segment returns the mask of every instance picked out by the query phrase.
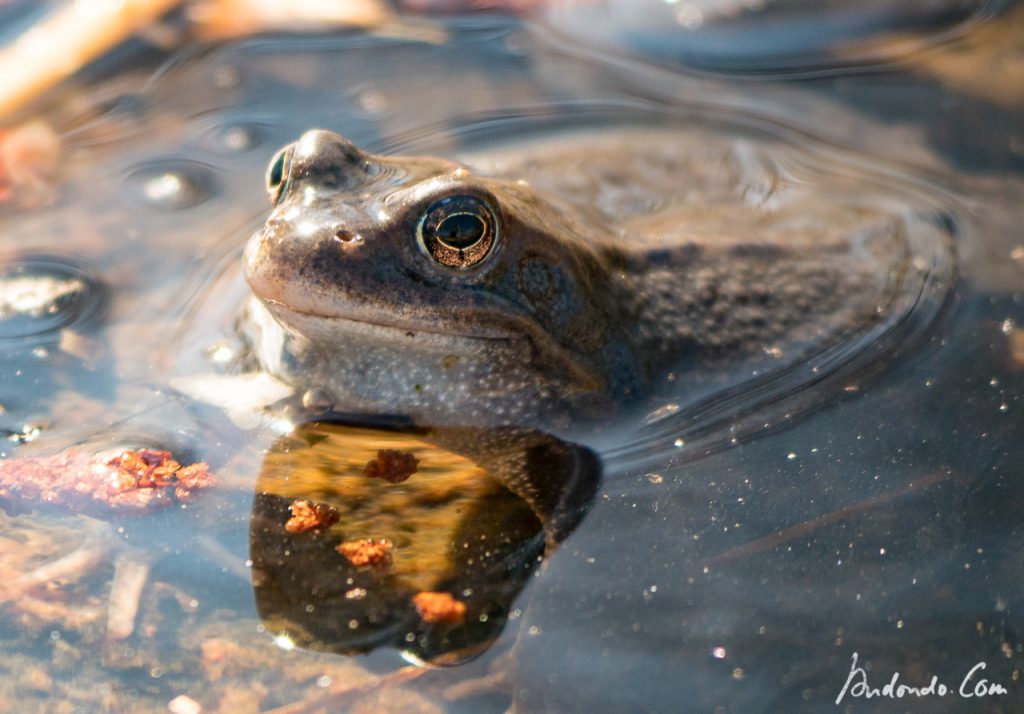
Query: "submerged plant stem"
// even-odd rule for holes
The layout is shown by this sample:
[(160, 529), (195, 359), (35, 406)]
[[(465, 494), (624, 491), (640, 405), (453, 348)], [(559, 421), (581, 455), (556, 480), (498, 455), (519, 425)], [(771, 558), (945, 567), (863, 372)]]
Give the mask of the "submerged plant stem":
[(368, 694), (413, 680), (432, 670), (416, 666), (406, 666), (394, 672), (365, 683), (353, 686), (341, 685), (331, 688), (325, 696), (310, 700), (294, 703), (266, 711), (264, 714), (310, 714), (321, 711), (338, 711), (340, 706), (348, 702), (352, 698)]
[(70, 76), (80, 68), (178, 5), (183, 0), (125, 0), (119, 3), (103, 2), (66, 2), (0, 51), (0, 74), (4, 79), (0, 95), (0, 116), (13, 113), (54, 85)]
[(866, 511), (886, 505), (893, 501), (949, 479), (953, 474), (948, 470), (941, 470), (910, 482), (907, 486), (863, 500), (844, 508), (817, 517), (796, 525), (779, 530), (771, 534), (725, 551), (710, 559), (707, 564), (715, 564), (732, 561), (766, 551), (788, 542), (808, 535), (830, 524), (856, 516)]

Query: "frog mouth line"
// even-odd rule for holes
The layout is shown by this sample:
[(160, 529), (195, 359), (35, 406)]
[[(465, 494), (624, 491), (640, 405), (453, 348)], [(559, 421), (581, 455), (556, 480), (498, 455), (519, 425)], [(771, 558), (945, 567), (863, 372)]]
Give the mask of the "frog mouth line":
[(523, 338), (507, 333), (484, 334), (477, 332), (465, 332), (426, 327), (420, 324), (389, 322), (365, 319), (351, 315), (329, 314), (313, 311), (296, 309), (276, 301), (265, 301), (273, 313), (283, 314), (286, 320), (288, 315), (296, 316), (302, 318), (329, 321), (337, 323), (346, 323), (365, 328), (413, 337), (421, 333), (449, 339), (467, 339), (492, 342), (512, 342)]

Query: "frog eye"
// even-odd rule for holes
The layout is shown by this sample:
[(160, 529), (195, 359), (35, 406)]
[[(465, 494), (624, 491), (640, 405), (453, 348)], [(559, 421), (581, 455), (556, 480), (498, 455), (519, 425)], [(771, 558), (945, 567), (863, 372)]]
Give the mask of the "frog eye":
[(466, 195), (448, 197), (435, 202), (424, 213), (420, 220), (417, 230), (419, 246), (424, 253), (435, 261), (448, 267), (467, 268), (477, 264), (485, 258), (494, 246), (497, 229), (494, 212), (484, 201), (476, 197)]
[(290, 145), (279, 150), (270, 163), (267, 170), (265, 180), (267, 193), (272, 203), (277, 204), (283, 195), (288, 182), (291, 165), (292, 150)]

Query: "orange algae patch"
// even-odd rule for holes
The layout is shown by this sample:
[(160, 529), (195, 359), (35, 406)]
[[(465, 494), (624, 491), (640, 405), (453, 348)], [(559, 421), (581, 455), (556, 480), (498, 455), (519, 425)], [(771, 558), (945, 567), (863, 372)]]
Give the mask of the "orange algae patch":
[(327, 504), (314, 502), (304, 499), (294, 500), (289, 509), (291, 517), (285, 524), (285, 530), (290, 533), (301, 533), (316, 529), (325, 528), (337, 523), (341, 517), (338, 510)]
[(413, 602), (420, 617), (427, 624), (460, 624), (464, 619), (467, 607), (448, 593), (442, 592), (425, 592), (416, 593), (413, 598)]
[(0, 499), (61, 505), (76, 510), (90, 509), (136, 511), (156, 510), (191, 498), (196, 491), (209, 487), (215, 481), (205, 462), (184, 466), (172, 459), (170, 452), (146, 449), (87, 454), (73, 448), (53, 456), (20, 458), (0, 461)]
[(363, 539), (359, 540), (347, 541), (337, 546), (337, 551), (345, 557), (354, 565), (358, 567), (368, 566), (377, 567), (386, 567), (391, 565), (392, 559), (391, 553), (393, 547), (391, 542), (386, 539)]
[(380, 449), (377, 453), (377, 457), (366, 464), (363, 473), (368, 478), (378, 478), (393, 484), (401, 483), (407, 480), (417, 471), (419, 461), (412, 453), (390, 449)]

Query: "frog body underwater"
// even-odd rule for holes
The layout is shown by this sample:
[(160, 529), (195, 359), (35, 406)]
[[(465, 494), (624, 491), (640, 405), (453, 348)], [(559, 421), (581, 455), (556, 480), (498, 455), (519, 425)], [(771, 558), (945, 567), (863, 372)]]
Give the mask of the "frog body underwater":
[(862, 203), (814, 202), (824, 191), (780, 179), (746, 142), (709, 138), (705, 131), (636, 130), (556, 137), (456, 161), (371, 155), (333, 132), (313, 129), (277, 154), (266, 177), (275, 209), (244, 250), (244, 274), (255, 296), (248, 333), (263, 367), (289, 382), (326, 391), (332, 404), (344, 410), (404, 415), (431, 424), (532, 424), (591, 418), (646, 395), (667, 373), (801, 351), (812, 345), (835, 343), (885, 318), (915, 283), (911, 233), (941, 233), (929, 221), (870, 208)]

